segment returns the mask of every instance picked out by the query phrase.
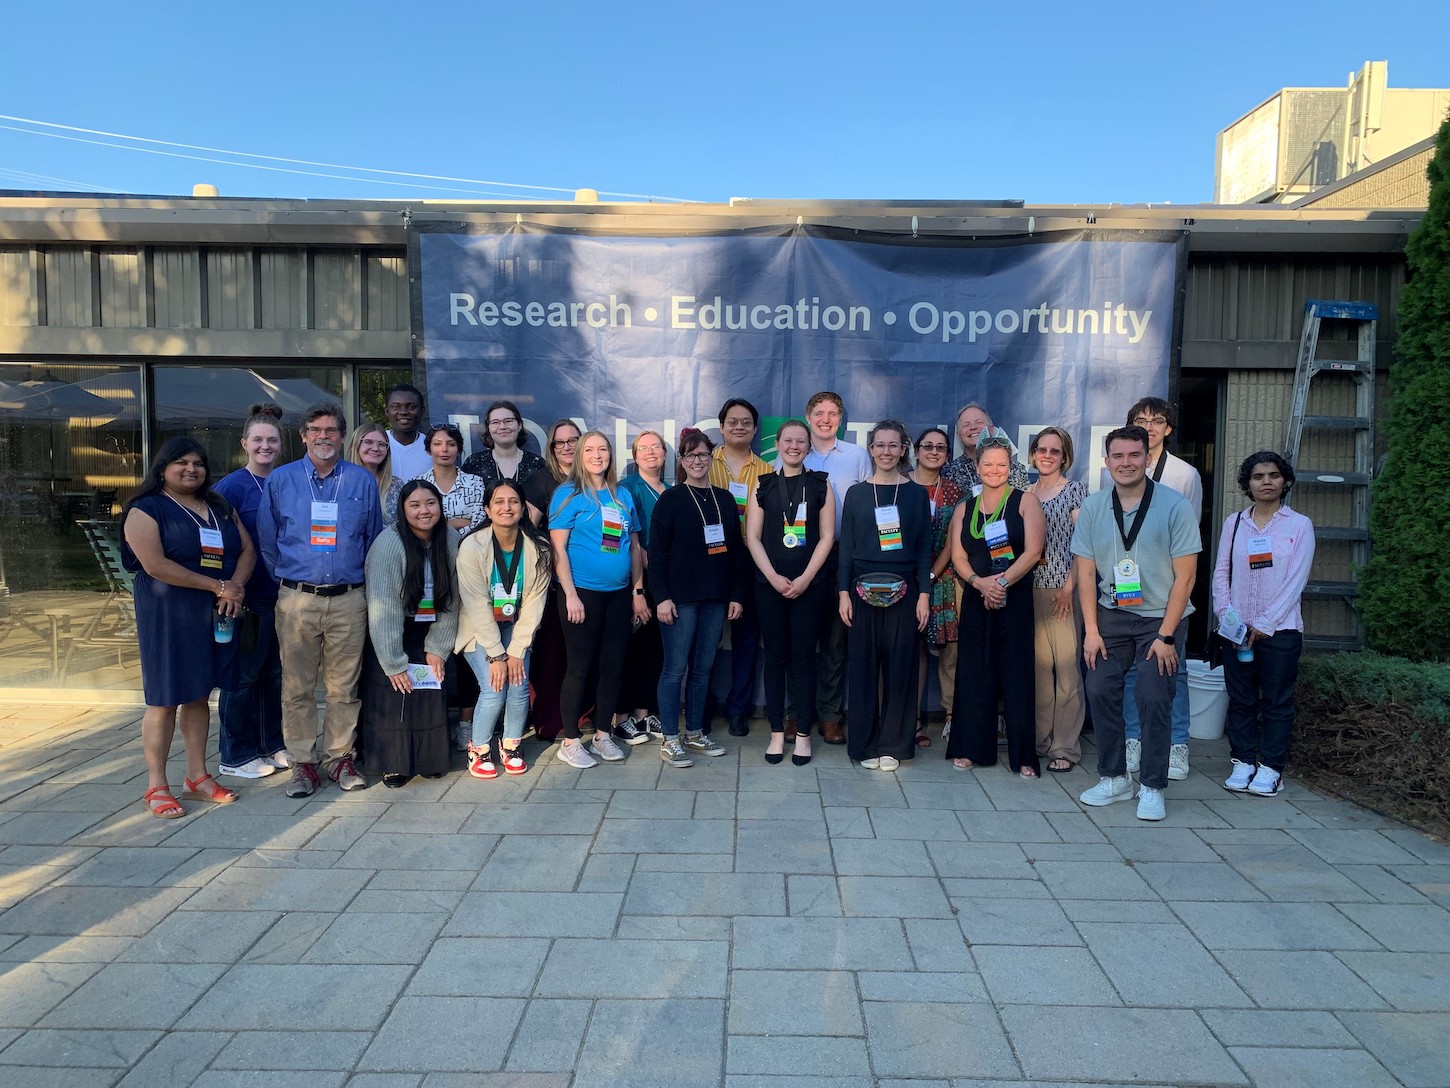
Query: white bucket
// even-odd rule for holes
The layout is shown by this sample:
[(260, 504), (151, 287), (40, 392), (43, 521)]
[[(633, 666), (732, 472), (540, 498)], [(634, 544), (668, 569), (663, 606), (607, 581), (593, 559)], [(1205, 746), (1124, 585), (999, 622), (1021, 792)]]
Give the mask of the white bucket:
[(1223, 736), (1228, 702), (1222, 667), (1210, 670), (1207, 661), (1189, 659), (1186, 664), (1190, 707), (1190, 737), (1199, 740), (1217, 740)]

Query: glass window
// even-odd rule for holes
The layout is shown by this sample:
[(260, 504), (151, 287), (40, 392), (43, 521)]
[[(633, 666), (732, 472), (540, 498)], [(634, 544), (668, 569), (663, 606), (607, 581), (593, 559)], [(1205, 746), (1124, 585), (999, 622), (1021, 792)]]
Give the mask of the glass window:
[(117, 515), (143, 474), (141, 417), (127, 391), (139, 389), (139, 367), (18, 363), (0, 365), (0, 686), (139, 689), (139, 667), (129, 579), (119, 566)]

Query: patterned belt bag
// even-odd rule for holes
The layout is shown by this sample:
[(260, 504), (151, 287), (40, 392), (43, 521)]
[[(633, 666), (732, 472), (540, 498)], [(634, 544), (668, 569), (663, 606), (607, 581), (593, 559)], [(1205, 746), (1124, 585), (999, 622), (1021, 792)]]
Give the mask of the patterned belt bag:
[(875, 572), (866, 574), (856, 579), (854, 586), (856, 594), (863, 602), (874, 607), (887, 608), (901, 601), (907, 593), (907, 580), (899, 576), (881, 572)]

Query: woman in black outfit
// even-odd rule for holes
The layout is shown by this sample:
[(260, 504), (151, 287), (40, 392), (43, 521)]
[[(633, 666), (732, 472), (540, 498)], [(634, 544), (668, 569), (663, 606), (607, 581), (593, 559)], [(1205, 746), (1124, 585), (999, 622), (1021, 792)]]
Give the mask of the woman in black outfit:
[(762, 475), (746, 506), (745, 541), (757, 568), (755, 597), (764, 643), (766, 710), (772, 733), (764, 757), (771, 764), (782, 762), (784, 751), (784, 713), (787, 675), (798, 722), (792, 763), (801, 767), (812, 759), (810, 728), (815, 719), (816, 651), (825, 596), (831, 589), (820, 577), (835, 540), (835, 503), (826, 473), (803, 469), (803, 459), (811, 447), (809, 426), (797, 418), (784, 422), (776, 433), (778, 472)]
[(946, 754), (958, 769), (995, 765), (997, 758), (997, 705), (1001, 699), (1006, 726), (1009, 766), (1027, 780), (1040, 775), (1036, 744), (1034, 612), (1031, 577), (1044, 548), (1045, 516), (1036, 496), (1008, 485), (1013, 461), (1006, 436), (990, 436), (980, 439), (975, 455), (982, 488), (975, 500), (958, 504), (950, 529), (954, 571), (964, 582), (958, 629), (958, 663), (952, 728)]
[(893, 771), (915, 754), (915, 717), (917, 701), (917, 633), (924, 630), (929, 618), (932, 529), (927, 490), (906, 478), (900, 470), (910, 444), (904, 424), (887, 419), (875, 425), (868, 436), (868, 451), (876, 468), (870, 477), (848, 489), (844, 504), (838, 573), (839, 615), (849, 629), (847, 677), (851, 714), (847, 754), (867, 769)]

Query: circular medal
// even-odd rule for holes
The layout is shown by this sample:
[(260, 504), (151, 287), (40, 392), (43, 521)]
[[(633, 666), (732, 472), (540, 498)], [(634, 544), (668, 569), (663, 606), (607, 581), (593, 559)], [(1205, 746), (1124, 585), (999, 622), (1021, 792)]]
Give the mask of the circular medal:
[(783, 538), (783, 544), (785, 548), (792, 549), (798, 546), (798, 539), (792, 534), (786, 533)]
[(1137, 577), (1138, 567), (1135, 561), (1130, 558), (1125, 558), (1116, 565), (1116, 574), (1119, 581), (1131, 581)]
[(515, 607), (513, 603), (505, 603), (500, 610), (505, 617), (510, 617), (514, 615), (515, 611)]

